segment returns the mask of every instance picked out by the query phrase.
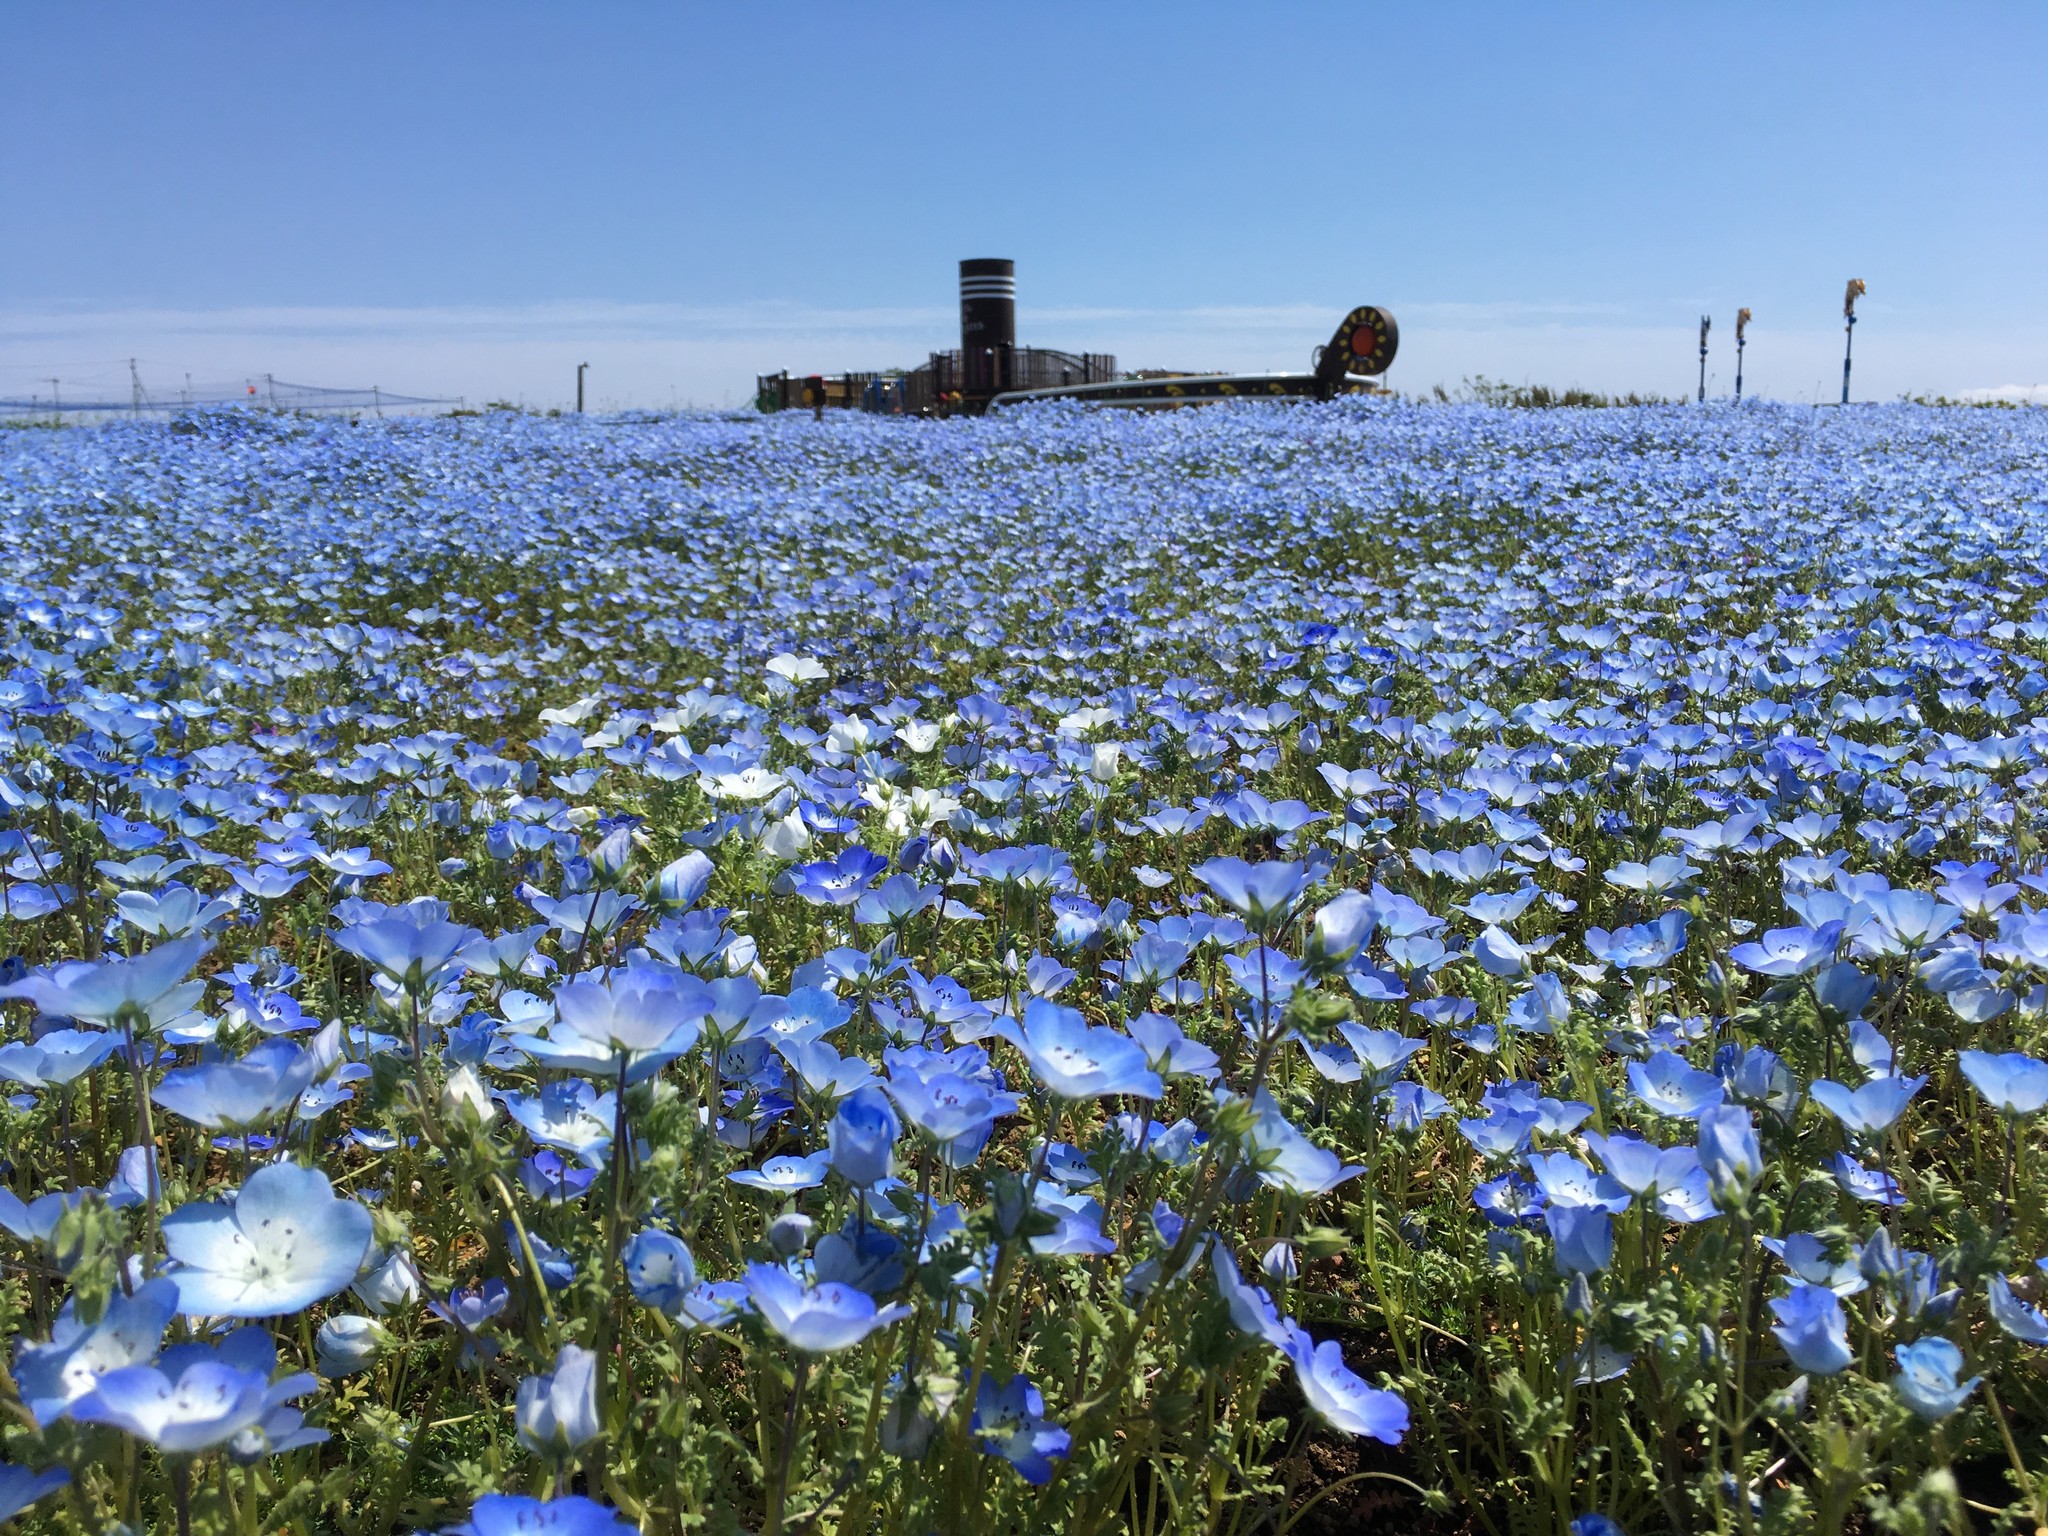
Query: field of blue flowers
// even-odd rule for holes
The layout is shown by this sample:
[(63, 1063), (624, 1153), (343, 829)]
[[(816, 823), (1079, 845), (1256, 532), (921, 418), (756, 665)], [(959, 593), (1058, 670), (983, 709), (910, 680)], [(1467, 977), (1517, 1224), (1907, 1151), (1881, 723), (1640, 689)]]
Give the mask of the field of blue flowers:
[(2048, 1097), (2048, 413), (1908, 407), (1529, 411), (1365, 401), (1136, 416), (1049, 409), (973, 421), (481, 416), (345, 424), (228, 411), (151, 424), (0, 432), (0, 1335), (0, 1516), (46, 1532), (1092, 1533), (2032, 1531), (2048, 1517), (2048, 1216), (2041, 1150)]

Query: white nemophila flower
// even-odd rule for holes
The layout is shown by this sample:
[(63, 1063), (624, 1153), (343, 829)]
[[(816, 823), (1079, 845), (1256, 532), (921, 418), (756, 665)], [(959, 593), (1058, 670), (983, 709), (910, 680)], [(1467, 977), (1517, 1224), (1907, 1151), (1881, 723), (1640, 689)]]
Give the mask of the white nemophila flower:
[(372, 1239), (373, 1220), (369, 1211), (355, 1201), (336, 1197), (324, 1172), (280, 1162), (254, 1172), (231, 1203), (211, 1202), (187, 1205), (171, 1213), (163, 1223), (164, 1244), (175, 1266), (168, 1275), (179, 1287), (179, 1308), (188, 1315), (259, 1318), (290, 1313), (334, 1295), (353, 1283)]
[(497, 1114), (497, 1107), (473, 1068), (466, 1064), (454, 1069), (445, 1080), (440, 1095), (440, 1110), (452, 1120), (466, 1113), (474, 1115), (478, 1125), (487, 1124)]

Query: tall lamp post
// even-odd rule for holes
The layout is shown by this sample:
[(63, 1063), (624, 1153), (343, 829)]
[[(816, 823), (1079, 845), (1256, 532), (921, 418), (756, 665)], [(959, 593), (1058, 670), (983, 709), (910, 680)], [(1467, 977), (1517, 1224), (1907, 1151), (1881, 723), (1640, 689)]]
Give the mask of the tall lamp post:
[(584, 381), (585, 371), (589, 366), (587, 362), (578, 364), (577, 371), (577, 383), (576, 412), (581, 415), (584, 411)]
[(1742, 397), (1743, 367), (1743, 354), (1746, 343), (1745, 329), (1752, 316), (1752, 311), (1745, 307), (1738, 310), (1736, 333), (1737, 343), (1737, 370), (1735, 380), (1734, 398), (1738, 403)]
[(1843, 313), (1845, 317), (1845, 352), (1841, 404), (1846, 406), (1850, 399), (1851, 357), (1853, 345), (1853, 328), (1856, 322), (1855, 305), (1858, 298), (1867, 292), (1867, 285), (1863, 279), (1850, 279), (1846, 287)]
[(1703, 315), (1700, 321), (1699, 344), (1700, 367), (1698, 399), (1703, 404), (1705, 397), (1706, 369), (1708, 353), (1708, 336), (1711, 325), (1711, 317)]

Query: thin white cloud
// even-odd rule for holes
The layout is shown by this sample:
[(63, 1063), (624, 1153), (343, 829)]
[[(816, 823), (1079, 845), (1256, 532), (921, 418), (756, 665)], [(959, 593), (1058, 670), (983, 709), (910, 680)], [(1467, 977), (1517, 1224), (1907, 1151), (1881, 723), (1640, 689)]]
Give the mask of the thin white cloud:
[[(128, 398), (128, 355), (153, 395), (173, 395), (186, 373), (203, 380), (279, 378), (477, 400), (503, 398), (544, 406), (573, 402), (576, 366), (587, 361), (593, 408), (746, 403), (757, 373), (905, 367), (954, 342), (958, 312), (951, 306), (836, 308), (790, 303), (690, 305), (586, 302), (432, 307), (52, 308), (0, 310), (0, 398), (46, 392), (52, 374), (67, 397)], [(1655, 317), (1611, 305), (1505, 301), (1395, 304), (1403, 339), (1391, 382), (1416, 393), (1472, 377), (1690, 397), (1697, 386), (1696, 326), (1683, 309)], [(1304, 302), (1269, 306), (1145, 307), (1026, 307), (1019, 324), (1027, 343), (1115, 353), (1123, 365), (1245, 370), (1303, 367), (1347, 306)], [(1980, 386), (1979, 380), (2048, 374), (2048, 329), (1977, 335), (1868, 326), (1857, 335), (1856, 399), (1924, 392), (2040, 400), (2039, 385)], [(1746, 394), (1832, 401), (1840, 392), (1841, 332), (1830, 328), (1754, 333), (1745, 359)], [(1732, 391), (1734, 347), (1717, 335), (1709, 360), (1709, 393)]]

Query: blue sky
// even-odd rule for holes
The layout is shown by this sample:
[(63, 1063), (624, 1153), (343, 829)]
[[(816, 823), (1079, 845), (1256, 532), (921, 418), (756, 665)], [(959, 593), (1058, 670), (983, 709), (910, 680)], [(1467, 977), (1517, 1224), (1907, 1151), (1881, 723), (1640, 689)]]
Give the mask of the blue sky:
[(10, 6), (1, 65), (0, 393), (126, 383), (129, 354), (152, 386), (265, 371), (314, 381), (558, 402), (588, 359), (595, 400), (620, 404), (743, 399), (757, 370), (909, 363), (955, 335), (955, 261), (968, 254), (1017, 259), (1022, 340), (1117, 351), (1127, 365), (1298, 366), (1350, 303), (1385, 303), (1404, 325), (1394, 384), (1411, 390), (1472, 375), (1678, 393), (1695, 380), (1697, 316), (1712, 313), (1716, 388), (1731, 383), (1734, 309), (1754, 308), (1746, 387), (1798, 399), (1837, 388), (1843, 281), (1870, 282), (1857, 337), (1859, 394), (2048, 385), (2048, 335), (2038, 283), (2048, 242), (2048, 7), (2025, 5), (918, 6), (386, 5)]

